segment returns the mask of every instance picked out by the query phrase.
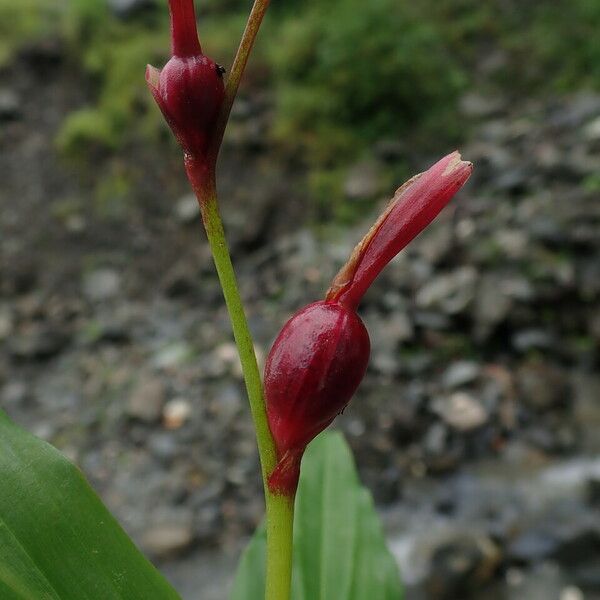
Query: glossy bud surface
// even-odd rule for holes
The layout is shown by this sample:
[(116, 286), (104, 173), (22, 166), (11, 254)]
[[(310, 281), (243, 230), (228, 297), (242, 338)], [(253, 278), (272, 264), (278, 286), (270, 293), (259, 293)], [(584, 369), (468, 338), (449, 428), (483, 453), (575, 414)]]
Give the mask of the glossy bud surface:
[(195, 157), (201, 157), (206, 151), (215, 122), (224, 97), (223, 70), (214, 61), (203, 54), (198, 40), (193, 0), (170, 0), (172, 51), (172, 57), (161, 71), (149, 65), (146, 71), (146, 79), (149, 89), (185, 153)]
[(265, 369), (265, 390), (268, 420), (276, 445), (280, 463), (270, 479), (271, 487), (284, 493), (296, 485), (300, 459), (306, 445), (319, 433), (326, 428), (348, 403), (363, 377), (367, 367), (370, 351), (370, 344), (367, 331), (357, 314), (352, 310), (338, 303), (320, 301), (307, 306), (299, 311), (286, 323), (273, 345), (268, 357)]

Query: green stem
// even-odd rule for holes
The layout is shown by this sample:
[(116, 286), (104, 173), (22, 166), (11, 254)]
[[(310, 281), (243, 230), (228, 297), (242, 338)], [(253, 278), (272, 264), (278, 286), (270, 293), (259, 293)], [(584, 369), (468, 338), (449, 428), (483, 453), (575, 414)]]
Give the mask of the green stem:
[(215, 160), (221, 145), (228, 120), (241, 80), (244, 71), (264, 16), (270, 4), (270, 0), (255, 0), (252, 8), (226, 83), (224, 99), (219, 113), (213, 134), (209, 154)]
[(289, 600), (291, 592), (293, 532), (294, 508), (294, 498), (281, 495), (275, 495), (267, 493), (267, 554), (266, 577), (266, 589), (265, 596), (266, 600)]
[(214, 172), (214, 167), (187, 157), (185, 162), (187, 173), (200, 205), (203, 221), (228, 310), (239, 355), (253, 419), (255, 426), (265, 494), (267, 526), (267, 563), (266, 600), (289, 600), (291, 583), (294, 498), (270, 493), (267, 480), (277, 463), (276, 447), (268, 423), (261, 378), (249, 329), (228, 248), (218, 206)]
[(291, 592), (294, 498), (272, 494), (268, 486), (268, 477), (277, 464), (276, 447), (268, 424), (261, 377), (258, 367), (251, 335), (249, 330), (227, 244), (218, 207), (215, 178), (215, 167), (225, 130), (243, 73), (270, 0), (255, 0), (226, 84), (225, 95), (217, 120), (209, 149), (204, 161), (197, 161), (192, 157), (186, 157), (186, 168), (190, 181), (199, 201), (204, 224), (228, 310), (239, 355), (255, 427), (265, 495), (267, 530), (266, 583), (265, 600), (289, 600)]

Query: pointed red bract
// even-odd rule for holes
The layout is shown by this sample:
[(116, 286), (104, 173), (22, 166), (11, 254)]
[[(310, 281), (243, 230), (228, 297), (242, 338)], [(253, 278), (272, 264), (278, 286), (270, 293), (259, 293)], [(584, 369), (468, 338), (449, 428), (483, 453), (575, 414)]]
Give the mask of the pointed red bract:
[(201, 48), (198, 37), (197, 27), (193, 0), (169, 0), (169, 5), (171, 20), (171, 51), (173, 56), (182, 57), (191, 57), (201, 55)]
[(461, 160), (459, 152), (453, 152), (442, 159), (425, 172), (415, 176), (398, 189), (389, 205), (372, 228), (355, 249), (351, 257), (335, 278), (326, 296), (328, 300), (337, 301), (352, 307), (356, 308), (368, 288), (384, 267), (409, 243), (428, 226), (469, 178), (472, 171), (472, 163)]

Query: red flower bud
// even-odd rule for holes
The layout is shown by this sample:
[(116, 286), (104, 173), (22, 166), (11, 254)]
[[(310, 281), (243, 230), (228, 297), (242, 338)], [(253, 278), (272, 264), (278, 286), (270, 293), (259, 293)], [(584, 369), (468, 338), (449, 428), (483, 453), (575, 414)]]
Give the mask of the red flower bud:
[(357, 314), (341, 304), (321, 301), (307, 306), (295, 314), (282, 329), (269, 354), (265, 369), (265, 385), (269, 425), (277, 446), (279, 465), (268, 481), (271, 487), (284, 493), (295, 489), (298, 481), (300, 460), (305, 447), (315, 436), (327, 427), (350, 400), (363, 377), (366, 370), (370, 352), (370, 344), (367, 331)]
[(462, 160), (456, 151), (445, 157), (425, 172), (412, 178), (399, 189), (385, 211), (355, 249), (348, 261), (335, 278), (325, 300), (311, 304), (297, 312), (285, 325), (271, 348), (265, 367), (265, 391), (268, 421), (276, 445), (278, 464), (268, 479), (271, 491), (292, 496), (297, 486), (301, 459), (306, 445), (332, 422), (336, 415), (343, 411), (360, 383), (366, 371), (370, 350), (368, 333), (355, 311), (362, 297), (375, 278), (390, 260), (428, 225), (470, 177), (472, 164)]
[(223, 69), (203, 53), (198, 39), (193, 0), (169, 0), (171, 20), (171, 43), (172, 57), (161, 71), (148, 64), (146, 71), (146, 81), (153, 96), (168, 123), (186, 154), (195, 157), (204, 155), (224, 96)]

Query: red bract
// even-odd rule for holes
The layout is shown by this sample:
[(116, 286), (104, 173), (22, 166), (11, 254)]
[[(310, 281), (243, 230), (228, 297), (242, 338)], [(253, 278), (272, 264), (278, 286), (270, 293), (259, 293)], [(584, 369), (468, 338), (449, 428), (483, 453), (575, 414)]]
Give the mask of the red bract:
[(194, 158), (200, 158), (205, 154), (218, 113), (224, 97), (223, 69), (202, 53), (201, 47), (198, 39), (193, 0), (169, 0), (171, 19), (171, 43), (172, 57), (161, 71), (148, 64), (146, 71), (146, 81), (155, 100), (186, 154)]
[(472, 171), (472, 164), (462, 160), (459, 152), (453, 152), (442, 159), (425, 172), (415, 176), (399, 188), (385, 210), (367, 234), (355, 248), (349, 260), (334, 279), (326, 297), (329, 300), (335, 300), (352, 307), (356, 308), (368, 288), (384, 267), (409, 243), (422, 231), (427, 227), (468, 179)]
[(276, 445), (278, 465), (268, 479), (272, 492), (293, 495), (297, 486), (301, 459), (306, 445), (330, 424), (349, 402), (365, 373), (370, 351), (369, 335), (355, 311), (362, 297), (375, 278), (390, 260), (428, 225), (470, 177), (472, 164), (461, 160), (457, 151), (441, 160), (424, 173), (414, 177), (398, 189), (388, 207), (353, 252), (349, 260), (334, 279), (325, 300), (307, 306), (296, 313), (286, 324), (272, 346), (265, 367), (265, 390), (268, 421)]

